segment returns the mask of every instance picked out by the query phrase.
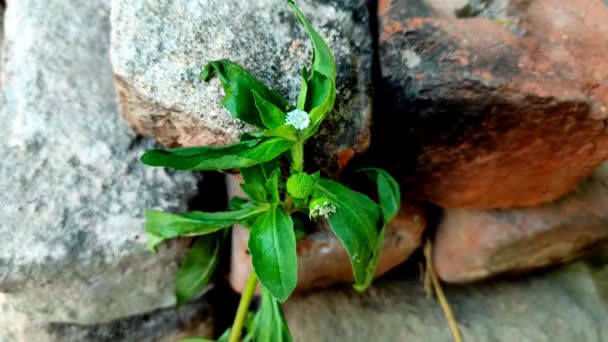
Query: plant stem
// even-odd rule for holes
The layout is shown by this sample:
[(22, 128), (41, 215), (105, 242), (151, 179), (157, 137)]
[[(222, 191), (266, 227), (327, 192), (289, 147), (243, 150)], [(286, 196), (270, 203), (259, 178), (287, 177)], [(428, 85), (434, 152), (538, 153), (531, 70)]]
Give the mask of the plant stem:
[(291, 147), (292, 165), (293, 169), (297, 171), (303, 171), (304, 167), (304, 143), (300, 141), (298, 141)]
[(453, 336), (454, 342), (462, 342), (462, 338), (459, 331), (458, 327), (457, 322), (454, 317), (453, 313), (442, 289), (441, 284), (434, 270), (432, 260), (432, 243), (430, 239), (428, 239), (424, 247), (424, 253), (427, 263), (427, 273), (429, 277), (433, 287), (433, 289), (439, 301), (441, 307), (444, 313), (446, 319), (448, 323), (448, 326)]
[(247, 316), (248, 310), (255, 292), (258, 279), (253, 269), (247, 283), (245, 289), (243, 290), (235, 318), (231, 329), (231, 333), (229, 338), (229, 342), (239, 342), (243, 328), (244, 322)]
[(294, 202), (293, 198), (287, 194), (286, 193), (285, 199), (283, 203), (285, 209), (287, 213), (291, 214), (294, 210), (295, 203)]

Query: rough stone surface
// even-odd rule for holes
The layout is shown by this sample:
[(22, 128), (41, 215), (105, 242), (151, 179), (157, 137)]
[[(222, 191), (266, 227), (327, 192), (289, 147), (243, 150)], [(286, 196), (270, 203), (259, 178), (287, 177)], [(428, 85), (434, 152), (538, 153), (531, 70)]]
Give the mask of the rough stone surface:
[[(4, 2), (0, 2), (0, 44), (2, 44), (4, 35), (4, 13), (5, 9)], [(0, 64), (2, 60), (2, 50), (0, 47)], [(1, 82), (1, 78), (0, 81)]]
[[(309, 235), (305, 239), (297, 241), (298, 267), (298, 283), (295, 291), (300, 292), (317, 288), (325, 287), (340, 283), (350, 283), (354, 282), (350, 261), (346, 252), (340, 242), (330, 230), (326, 223), (320, 222), (317, 231)], [(392, 269), (403, 262), (420, 246), (423, 232), (426, 226), (424, 213), (420, 208), (404, 204), (399, 214), (387, 227), (383, 249), (376, 272), (377, 277)], [(233, 229), (232, 238), (231, 266), (229, 280), (232, 288), (239, 293), (245, 286), (252, 269), (251, 258), (247, 247), (249, 235), (249, 230), (237, 226)], [(233, 195), (245, 196), (238, 187), (239, 176), (232, 176), (228, 178), (229, 193)]]
[(604, 163), (600, 168), (575, 191), (562, 199), (535, 207), (516, 209), (490, 210), (485, 211), (479, 210), (452, 209), (447, 211), (436, 233), (435, 239), (434, 260), (436, 271), (445, 282), (467, 282), (481, 279), (506, 272), (519, 272), (571, 260), (601, 242), (608, 241), (608, 163)]
[[(602, 290), (587, 266), (583, 264), (575, 264), (563, 270), (515, 281), (497, 281), (482, 285), (445, 288), (446, 295), (454, 312), (464, 341), (473, 342), (500, 341), (512, 341), (533, 342), (544, 341), (567, 342), (571, 341), (592, 342), (608, 340), (608, 311), (598, 294)], [(423, 287), (417, 279), (383, 280), (363, 294), (345, 288), (307, 294), (290, 299), (283, 307), (295, 341), (317, 341), (321, 342), (358, 341), (426, 341), (448, 342), (453, 340), (442, 312), (437, 301), (425, 298)], [(608, 269), (605, 263), (602, 268)]]
[[(400, 164), (395, 171), (418, 198), (432, 201), (444, 207), (497, 208), (533, 205), (552, 200), (571, 190), (608, 156), (608, 136), (606, 129), (608, 98), (608, 59), (608, 6), (596, 0), (493, 1), (491, 6), (478, 13), (453, 15), (468, 2), (429, 0), (384, 0), (379, 2), (380, 28), (381, 92), (384, 115), (376, 117), (380, 133), (373, 141), (382, 141), (380, 150), (390, 150), (391, 160)], [(396, 156), (394, 146), (400, 146)], [(485, 1), (470, 1), (479, 4)]]
[(122, 341), (126, 342), (137, 341), (147, 341), (170, 342), (192, 337), (203, 338), (213, 338), (213, 323), (212, 310), (208, 302), (208, 298), (203, 297), (198, 300), (185, 305), (177, 311), (173, 308), (160, 309), (150, 312), (106, 323), (93, 325), (85, 325), (69, 323), (53, 323), (44, 328), (44, 333), (48, 334), (48, 338), (53, 341), (81, 341), (110, 342)]
[[(137, 132), (154, 137), (165, 146), (220, 145), (235, 141), (241, 133), (253, 129), (240, 123), (221, 107), (223, 91), (217, 78), (208, 84), (199, 81), (198, 75), (203, 65), (212, 60), (229, 59), (242, 64), (258, 79), (282, 93), (291, 103), (295, 103), (301, 82), (300, 71), (309, 61), (311, 52), (310, 43), (305, 33), (283, 0), (240, 1), (236, 0), (172, 1), (112, 0), (112, 58), (122, 113)], [(310, 148), (309, 156), (315, 156), (312, 161), (326, 172), (335, 172), (357, 152), (365, 150), (369, 143), (369, 127), (371, 115), (370, 89), (372, 54), (367, 11), (364, 0), (340, 1), (299, 1), (298, 4), (328, 41), (336, 56), (338, 69), (338, 92), (335, 110)]]
[(42, 340), (26, 334), (29, 326), (51, 321), (90, 324), (107, 321), (172, 305), (174, 273), (178, 258), (183, 254), (183, 245), (174, 243), (155, 256), (146, 249), (143, 214), (145, 208), (185, 210), (187, 199), (196, 193), (196, 178), (190, 173), (171, 174), (162, 169), (142, 167), (137, 158), (152, 143), (138, 140), (125, 124), (118, 111), (109, 55), (110, 2), (85, 0), (63, 1), (9, 0), (6, 13), (1, 77), (0, 108), (0, 205), (2, 212), (0, 231), (3, 241), (0, 253), (0, 341)]

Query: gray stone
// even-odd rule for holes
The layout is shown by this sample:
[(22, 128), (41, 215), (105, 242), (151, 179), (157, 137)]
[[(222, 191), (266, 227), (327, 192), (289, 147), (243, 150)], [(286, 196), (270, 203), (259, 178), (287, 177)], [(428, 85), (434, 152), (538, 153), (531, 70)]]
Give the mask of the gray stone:
[[(565, 341), (595, 342), (608, 340), (608, 311), (600, 298), (600, 293), (607, 290), (606, 284), (599, 288), (600, 283), (595, 282), (591, 268), (583, 263), (578, 263), (561, 270), (524, 279), (496, 281), (482, 285), (445, 288), (447, 297), (455, 314), (464, 342), (509, 341), (535, 342), (542, 341)], [(368, 292), (360, 294), (348, 289), (337, 289), (320, 293), (313, 293), (289, 300), (283, 307), (295, 341), (351, 341), (420, 341), (447, 342), (453, 340), (438, 302), (426, 298), (421, 284), (418, 279), (385, 280), (373, 286)], [(601, 267), (608, 270), (608, 263)]]
[[(2, 1), (0, 1), (0, 43), (1, 45), (3, 40), (4, 34), (4, 10), (5, 12), (4, 2)], [(2, 59), (2, 50), (0, 47), (0, 62)], [(2, 81), (0, 79), (0, 85)]]
[(0, 340), (22, 341), (30, 325), (52, 321), (89, 324), (107, 321), (172, 305), (174, 273), (177, 258), (183, 255), (183, 244), (174, 243), (155, 256), (146, 249), (143, 214), (146, 208), (185, 210), (187, 201), (196, 191), (196, 177), (188, 173), (169, 173), (163, 169), (143, 167), (138, 161), (139, 156), (152, 142), (138, 140), (121, 118), (118, 110), (109, 57), (110, 5), (108, 1), (74, 0), (67, 1), (9, 0), (5, 17), (0, 114), (0, 205), (2, 212), (0, 231), (3, 241), (0, 251)]
[(169, 342), (191, 337), (204, 338), (213, 338), (213, 323), (212, 310), (207, 298), (203, 297), (196, 301), (186, 304), (177, 311), (173, 307), (161, 309), (106, 323), (91, 325), (86, 325), (70, 323), (52, 323), (43, 329), (50, 340), (66, 342), (71, 341), (77, 342), (82, 341), (111, 342), (150, 341)]
[[(223, 92), (217, 79), (205, 85), (197, 78), (201, 68), (210, 60), (229, 59), (241, 64), (264, 83), (284, 94), (291, 103), (295, 103), (301, 82), (300, 69), (309, 63), (311, 52), (310, 41), (284, 0), (270, 0), (248, 1), (230, 0), (176, 1), (112, 0), (112, 43), (111, 56), (119, 94), (121, 111), (136, 131), (151, 136), (168, 146), (220, 145), (235, 141), (239, 134), (252, 129), (233, 118), (221, 105)], [(327, 172), (334, 172), (344, 165), (355, 153), (365, 150), (369, 142), (369, 127), (371, 115), (371, 102), (370, 93), (372, 53), (367, 9), (363, 0), (330, 1), (307, 1), (297, 2), (323, 37), (326, 37), (336, 56), (338, 72), (337, 81), (338, 88), (336, 107), (309, 150), (315, 164)]]

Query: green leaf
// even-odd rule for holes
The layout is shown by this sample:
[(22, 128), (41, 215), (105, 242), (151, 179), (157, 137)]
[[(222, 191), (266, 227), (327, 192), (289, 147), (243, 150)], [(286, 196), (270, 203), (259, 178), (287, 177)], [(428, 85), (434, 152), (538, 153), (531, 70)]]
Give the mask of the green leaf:
[(213, 234), (211, 235), (197, 237), (185, 257), (176, 274), (176, 305), (179, 307), (186, 303), (194, 297), (206, 286), (217, 266), (219, 260), (220, 252), (219, 254), (222, 238), (221, 234)]
[(306, 67), (303, 67), (302, 72), (301, 70), (302, 81), (299, 96), (298, 94), (298, 99), (297, 108), (301, 110), (306, 110), (306, 100), (308, 92), (308, 85), (307, 87), (309, 76)]
[(260, 139), (265, 137), (264, 132), (266, 131), (252, 131), (250, 132), (246, 132), (242, 134), (241, 135), (239, 139), (241, 143), (246, 141)]
[(376, 183), (380, 209), (382, 214), (383, 226), (379, 233), (378, 238), (373, 250), (373, 253), (367, 268), (366, 280), (362, 286), (366, 288), (372, 283), (380, 256), (383, 248), (386, 225), (398, 214), (400, 206), (400, 193), (399, 186), (395, 179), (384, 170), (376, 168), (363, 168), (356, 171), (365, 173), (370, 179)]
[[(228, 209), (233, 210), (239, 210), (258, 206), (259, 205), (247, 199), (236, 197), (234, 197), (229, 203)], [(253, 216), (251, 217), (240, 221), (239, 224), (247, 228), (251, 227), (251, 226), (257, 217)]]
[(213, 342), (215, 341), (207, 339), (201, 338), (187, 338), (185, 339), (180, 339), (179, 342)]
[(262, 285), (277, 299), (282, 302), (287, 299), (294, 289), (297, 282), (297, 265), (296, 242), (292, 219), (284, 210), (282, 206), (276, 206), (258, 217), (251, 228), (248, 246), (252, 256), (252, 263)]
[(373, 246), (372, 255), (370, 259), (366, 268), (365, 281), (360, 284), (358, 290), (362, 291), (368, 288), (371, 284), (375, 276), (377, 267), (381, 254), (384, 244), (384, 240), (386, 232), (386, 226), (385, 224), (379, 232), (376, 242)]
[(283, 125), (275, 129), (262, 131), (262, 135), (266, 137), (278, 137), (294, 142), (298, 141), (297, 131), (295, 127), (291, 125)]
[(263, 184), (257, 183), (244, 183), (240, 184), (241, 188), (253, 202), (260, 203), (268, 203), (268, 194)]
[(245, 208), (240, 210), (224, 212), (216, 212), (210, 213), (197, 211), (180, 214), (169, 213), (160, 211), (150, 210), (146, 210), (146, 230), (149, 239), (148, 244), (153, 251), (157, 244), (167, 239), (185, 236), (193, 236), (210, 234), (230, 226), (236, 223), (250, 219), (268, 210), (268, 206), (258, 205), (259, 206)]
[(312, 68), (309, 74), (305, 68), (302, 72), (303, 81), (298, 100), (298, 108), (303, 110), (309, 113), (311, 120), (311, 125), (304, 133), (305, 138), (308, 138), (315, 134), (324, 118), (332, 111), (335, 102), (336, 92), (335, 86), (336, 80), (336, 68), (334, 58), (330, 48), (325, 41), (314, 29), (310, 23), (293, 1), (289, 0), (288, 4), (307, 31), (311, 40), (313, 48)]
[(254, 318), (251, 331), (249, 331), (243, 340), (244, 342), (253, 341), (292, 342), (292, 338), (285, 320), (279, 301), (274, 298), (270, 292), (263, 288), (262, 293), (262, 299), (260, 307)]
[(226, 60), (219, 60), (208, 63), (203, 69), (200, 76), (202, 80), (207, 81), (216, 74), (219, 78), (225, 90), (225, 96), (222, 102), (224, 107), (234, 116), (243, 121), (261, 128), (265, 128), (260, 113), (257, 109), (254, 98), (254, 91), (266, 101), (274, 105), (283, 111), (287, 111), (289, 107), (288, 102), (277, 92), (267, 87), (239, 65), (233, 62)]
[(160, 166), (169, 167), (178, 170), (223, 170), (250, 167), (274, 159), (287, 150), (293, 145), (293, 142), (277, 137), (271, 137), (269, 138), (260, 138), (243, 141), (234, 144), (223, 146), (214, 146), (194, 147), (171, 149), (166, 150), (162, 149), (155, 149), (145, 152), (140, 159), (142, 163), (152, 166)]
[(325, 76), (317, 72), (313, 71), (308, 82), (308, 91), (305, 108), (309, 113), (311, 123), (310, 127), (305, 130), (305, 136), (308, 138), (315, 134), (318, 130), (324, 118), (333, 110), (336, 94), (335, 85)]
[(399, 184), (389, 173), (382, 169), (376, 168), (363, 168), (356, 171), (358, 172), (365, 173), (370, 179), (376, 183), (380, 209), (382, 212), (384, 224), (388, 224), (399, 212), (401, 200)]
[(340, 184), (327, 179), (321, 178), (316, 184), (315, 197), (326, 196), (336, 205), (336, 212), (328, 217), (328, 221), (332, 230), (342, 243), (346, 250), (351, 262), (355, 281), (354, 288), (360, 291), (365, 290), (369, 264), (373, 257), (373, 252), (378, 240), (378, 232), (381, 220), (380, 208), (368, 197), (358, 192), (351, 190)]
[(263, 123), (268, 129), (275, 129), (281, 126), (285, 123), (285, 113), (279, 108), (273, 104), (265, 100), (254, 90), (252, 90), (256, 108), (259, 112)]
[(268, 194), (268, 202), (272, 205), (276, 205), (280, 202), (279, 191), (279, 186), (280, 170), (276, 169), (270, 176), (267, 180), (265, 184), (265, 188)]
[(241, 174), (246, 183), (254, 183), (265, 184), (266, 182), (274, 171), (279, 169), (280, 165), (278, 159), (273, 160), (250, 167), (241, 169)]
[(336, 73), (336, 69), (333, 55), (330, 48), (325, 41), (314, 29), (310, 23), (298, 7), (294, 3), (292, 0), (288, 0), (288, 4), (297, 17), (300, 22), (306, 29), (312, 42), (313, 48), (312, 70), (324, 75), (335, 84)]
[(230, 201), (228, 207), (231, 210), (238, 210), (253, 206), (255, 206), (255, 204), (254, 204), (247, 199), (238, 197), (233, 197)]
[(263, 203), (277, 204), (279, 200), (278, 185), (280, 174), (280, 169), (278, 160), (274, 160), (251, 167), (241, 169), (241, 173), (245, 182), (241, 187), (245, 192), (254, 202)]
[(218, 338), (217, 342), (229, 342), (229, 338), (231, 333), (231, 329), (233, 328), (227, 328), (222, 335)]

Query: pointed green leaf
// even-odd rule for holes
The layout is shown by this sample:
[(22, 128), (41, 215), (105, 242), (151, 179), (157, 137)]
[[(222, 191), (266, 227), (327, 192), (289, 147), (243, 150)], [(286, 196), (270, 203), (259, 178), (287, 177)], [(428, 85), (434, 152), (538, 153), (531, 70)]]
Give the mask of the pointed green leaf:
[(246, 183), (240, 185), (245, 192), (254, 202), (263, 203), (277, 204), (279, 200), (278, 187), (278, 182), (280, 175), (279, 161), (275, 159), (269, 162), (256, 165), (256, 166), (241, 169), (241, 173)]
[(293, 145), (293, 142), (277, 137), (272, 137), (268, 138), (260, 138), (243, 141), (234, 144), (223, 146), (212, 146), (181, 148), (164, 150), (165, 149), (155, 149), (147, 151), (141, 158), (141, 162), (147, 165), (169, 167), (178, 170), (221, 170), (234, 169), (248, 167), (274, 159), (287, 150)]
[(146, 210), (146, 231), (148, 234), (150, 247), (155, 248), (157, 244), (167, 239), (185, 236), (191, 236), (204, 235), (212, 233), (230, 226), (236, 223), (250, 219), (268, 210), (268, 206), (257, 206), (245, 208), (240, 210), (224, 212), (214, 212), (210, 213), (197, 211), (180, 214), (169, 213), (160, 211), (150, 210)]
[(236, 210), (243, 209), (250, 206), (255, 206), (255, 204), (244, 198), (237, 197), (233, 197), (230, 201), (228, 207), (231, 210)]
[(308, 138), (315, 134), (324, 118), (333, 110), (336, 94), (335, 84), (336, 82), (336, 68), (334, 58), (330, 48), (322, 37), (317, 33), (298, 7), (294, 3), (293, 1), (289, 0), (288, 4), (307, 31), (311, 40), (313, 48), (312, 68), (309, 74), (305, 68), (302, 72), (303, 81), (298, 100), (298, 108), (303, 110), (309, 113), (311, 120), (311, 126), (304, 132), (304, 136)]
[(259, 112), (263, 123), (266, 128), (271, 129), (275, 129), (281, 126), (285, 123), (285, 113), (279, 108), (273, 104), (265, 100), (254, 90), (252, 90), (256, 108)]
[(294, 142), (298, 141), (297, 131), (295, 127), (291, 125), (287, 124), (279, 127), (275, 129), (262, 131), (262, 135), (266, 137), (278, 137)]
[(324, 118), (333, 110), (336, 94), (335, 85), (325, 76), (317, 72), (313, 71), (307, 85), (308, 92), (305, 107), (309, 114), (311, 123), (309, 128), (305, 130), (305, 136), (308, 138), (315, 134), (318, 130)]
[(265, 184), (266, 182), (274, 171), (279, 169), (280, 165), (278, 159), (273, 160), (250, 167), (241, 169), (241, 174), (246, 183), (254, 183)]
[(268, 203), (268, 194), (266, 189), (264, 185), (259, 183), (243, 183), (239, 185), (245, 193), (253, 202), (260, 203)]
[(374, 280), (378, 263), (381, 255), (382, 250), (384, 246), (384, 240), (386, 232), (386, 226), (383, 226), (381, 230), (378, 232), (378, 236), (376, 242), (372, 247), (372, 255), (370, 259), (366, 268), (365, 279), (362, 283), (355, 287), (357, 290), (362, 291), (368, 288)]
[(302, 81), (301, 86), (300, 92), (298, 96), (297, 108), (301, 110), (306, 110), (306, 100), (308, 92), (308, 87), (307, 87), (309, 76), (306, 67), (304, 67), (301, 72)]
[(146, 232), (147, 238), (147, 248), (153, 252), (156, 252), (156, 246), (165, 240), (164, 238), (155, 234), (150, 232)]
[(272, 205), (276, 205), (280, 202), (279, 191), (279, 186), (280, 170), (275, 170), (270, 176), (267, 180), (265, 184), (265, 188), (268, 194), (268, 202)]
[(210, 235), (197, 237), (185, 257), (176, 274), (176, 305), (179, 307), (186, 303), (198, 294), (207, 285), (217, 266), (219, 259), (222, 234), (214, 234)]
[(264, 85), (238, 64), (227, 60), (219, 60), (208, 63), (203, 69), (200, 76), (202, 80), (207, 81), (216, 74), (219, 78), (225, 90), (225, 96), (223, 100), (224, 107), (235, 117), (243, 121), (261, 128), (264, 128), (260, 113), (256, 109), (253, 91), (266, 101), (274, 105), (283, 111), (287, 111), (289, 107), (288, 103), (280, 94)]
[(251, 329), (243, 340), (245, 342), (252, 341), (292, 342), (292, 338), (283, 314), (279, 301), (274, 298), (270, 292), (263, 288), (262, 293), (262, 299), (260, 307), (251, 324)]
[(356, 171), (365, 173), (370, 179), (376, 183), (380, 209), (382, 214), (383, 226), (379, 233), (378, 238), (373, 250), (373, 253), (367, 268), (366, 280), (361, 287), (366, 288), (372, 283), (382, 250), (383, 249), (386, 226), (398, 213), (400, 206), (400, 193), (399, 186), (395, 179), (384, 170), (376, 168), (363, 168)]
[(331, 200), (336, 207), (336, 212), (329, 216), (328, 221), (332, 230), (342, 243), (345, 248), (350, 259), (355, 280), (354, 288), (360, 291), (365, 289), (368, 267), (373, 256), (373, 251), (378, 239), (378, 233), (381, 222), (381, 213), (377, 205), (368, 197), (358, 192), (351, 190), (341, 184), (322, 178), (316, 184), (315, 197), (325, 196)]
[(218, 338), (217, 342), (229, 342), (229, 338), (231, 333), (231, 329), (233, 328), (227, 328), (222, 335)]
[(312, 42), (313, 48), (313, 53), (312, 70), (324, 75), (333, 83), (335, 84), (336, 73), (336, 69), (333, 55), (330, 48), (325, 41), (314, 29), (311, 24), (298, 7), (294, 3), (292, 0), (288, 0), (288, 4), (297, 17), (300, 22), (306, 29)]
[(276, 206), (258, 217), (251, 228), (250, 232), (249, 247), (252, 257), (252, 263), (255, 271), (258, 276), (261, 283), (274, 297), (280, 301), (286, 300), (295, 288), (297, 280), (297, 259), (295, 234), (293, 228), (293, 222), (290, 216), (286, 214), (282, 206)]
[(242, 134), (241, 135), (239, 139), (240, 139), (240, 142), (244, 142), (246, 141), (260, 139), (265, 137), (264, 132), (265, 131), (253, 131), (251, 132), (246, 132)]
[(365, 173), (370, 179), (376, 183), (380, 209), (382, 210), (384, 225), (388, 224), (399, 212), (401, 200), (399, 184), (389, 173), (382, 169), (376, 168), (363, 168), (356, 171), (358, 172)]

